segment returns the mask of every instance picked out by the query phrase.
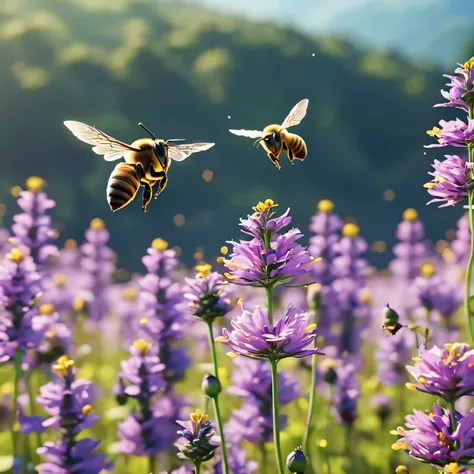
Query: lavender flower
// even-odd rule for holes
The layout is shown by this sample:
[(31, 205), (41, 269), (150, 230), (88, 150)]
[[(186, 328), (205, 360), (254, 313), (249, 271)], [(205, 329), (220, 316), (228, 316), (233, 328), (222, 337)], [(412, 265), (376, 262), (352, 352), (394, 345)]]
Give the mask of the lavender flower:
[(474, 395), (474, 372), (472, 368), (474, 365), (474, 351), (470, 350), (468, 344), (455, 343), (453, 344), (445, 344), (443, 348), (434, 347), (427, 351), (423, 345), (419, 350), (419, 355), (414, 366), (408, 366), (406, 367), (409, 372), (416, 380), (418, 384), (407, 384), (408, 388), (438, 396), (444, 399), (448, 402), (452, 402), (466, 395)]
[(471, 235), (469, 225), (469, 220), (467, 215), (463, 215), (457, 222), (457, 227), (456, 236), (455, 240), (451, 243), (451, 250), (453, 251), (455, 258), (455, 263), (465, 269), (468, 261), (470, 249), (470, 237)]
[[(275, 214), (270, 210), (276, 206), (269, 198), (265, 203), (260, 203), (254, 208), (255, 214), (243, 222), (243, 231), (255, 237), (251, 241), (230, 242), (233, 246), (233, 252), (228, 259), (224, 261), (225, 265), (230, 271), (224, 275), (235, 284), (265, 287), (269, 288), (287, 284), (295, 279), (308, 273), (312, 268), (314, 261), (303, 247), (296, 242), (302, 237), (301, 232), (295, 228), (283, 234), (279, 234), (275, 229), (280, 230), (291, 222), (288, 212), (276, 219), (271, 218)], [(273, 224), (267, 229), (269, 222)]]
[(215, 449), (220, 445), (214, 431), (213, 425), (207, 420), (208, 416), (204, 414), (197, 408), (196, 412), (190, 414), (190, 421), (177, 421), (184, 429), (177, 431), (181, 438), (182, 442), (175, 445), (179, 451), (178, 456), (182, 459), (189, 459), (198, 465), (211, 459), (214, 457)]
[(46, 212), (55, 207), (56, 203), (48, 197), (44, 190), (46, 184), (42, 178), (33, 176), (27, 179), (26, 184), (27, 190), (21, 192), (17, 203), (24, 212), (13, 216), (14, 223), (12, 227), (15, 243), (17, 245), (28, 248), (31, 256), (38, 269), (43, 272), (45, 266), (51, 258), (57, 255), (58, 249), (51, 243), (52, 239), (56, 237), (57, 233), (52, 227), (51, 217)]
[(449, 121), (441, 120), (439, 123), (441, 127), (433, 127), (433, 129), (427, 131), (428, 135), (437, 139), (438, 143), (437, 144), (425, 145), (425, 148), (442, 147), (446, 146), (461, 147), (465, 147), (474, 142), (474, 119), (468, 119), (467, 123), (457, 118), (458, 119)]
[[(232, 474), (253, 474), (258, 467), (258, 463), (254, 461), (247, 461), (247, 454), (245, 450), (232, 445), (229, 450), (229, 469)], [(222, 465), (220, 459), (216, 459), (212, 467), (212, 470), (207, 474), (223, 474)]]
[(32, 309), (40, 294), (40, 278), (32, 258), (14, 247), (6, 256), (3, 264), (0, 268), (0, 305), (4, 308), (0, 312), (0, 362), (4, 362), (13, 358), (16, 349), (20, 349), (24, 353), (27, 349), (37, 347), (41, 341), (42, 335), (34, 330), (32, 322), (33, 314)]
[(270, 359), (278, 360), (289, 357), (299, 358), (314, 354), (323, 354), (319, 349), (305, 349), (312, 343), (316, 337), (315, 325), (308, 326), (310, 315), (296, 308), (288, 307), (274, 327), (270, 326), (266, 309), (256, 308), (253, 313), (243, 310), (242, 314), (231, 322), (234, 329), (230, 332), (224, 328), (222, 332), (224, 337), (219, 342), (227, 342), (234, 353), (253, 358)]
[(360, 392), (356, 378), (356, 367), (349, 363), (347, 363), (336, 368), (337, 380), (337, 391), (335, 395), (334, 406), (336, 414), (336, 421), (340, 424), (351, 426), (358, 416), (357, 409), (357, 401), (360, 396)]
[(377, 375), (381, 383), (386, 386), (394, 386), (405, 382), (406, 378), (405, 366), (408, 364), (411, 358), (411, 347), (408, 341), (406, 332), (401, 331), (395, 335), (379, 339), (378, 349), (375, 354), (375, 358), (377, 362)]
[(393, 411), (393, 400), (388, 396), (382, 393), (378, 393), (372, 397), (371, 402), (374, 407), (377, 414), (382, 424), (386, 422), (386, 421), (391, 415)]
[(434, 179), (423, 186), (428, 189), (428, 193), (435, 197), (426, 204), (435, 203), (442, 203), (439, 207), (453, 206), (465, 200), (468, 195), (468, 191), (474, 187), (474, 182), (471, 178), (469, 165), (466, 160), (456, 155), (445, 155), (446, 159), (443, 161), (435, 160), (432, 166), (435, 171), (429, 173)]
[(446, 103), (436, 104), (435, 107), (454, 107), (462, 109), (467, 112), (469, 108), (467, 103), (468, 97), (474, 88), (474, 67), (474, 58), (472, 58), (464, 64), (459, 64), (459, 67), (455, 71), (456, 76), (450, 75), (443, 75), (451, 81), (446, 84), (450, 89), (447, 91), (441, 90), (442, 95), (448, 102)]
[(192, 311), (193, 316), (202, 319), (207, 322), (211, 322), (217, 317), (224, 316), (230, 309), (230, 301), (223, 285), (223, 281), (221, 275), (216, 272), (211, 272), (211, 267), (208, 263), (196, 266), (198, 273), (194, 279), (188, 278), (185, 279), (189, 287), (189, 291), (183, 296), (189, 300), (188, 308)]
[[(448, 411), (434, 403), (432, 413), (428, 414), (414, 409), (414, 414), (406, 416), (406, 426), (411, 429), (406, 430), (401, 427), (397, 427), (397, 434), (402, 437), (391, 447), (396, 450), (403, 449), (411, 456), (423, 462), (427, 462), (440, 471), (451, 472), (472, 472), (468, 470), (464, 471), (460, 469), (469, 469), (466, 464), (471, 460), (474, 449), (474, 421), (473, 410), (463, 417), (459, 412), (455, 412), (456, 428), (452, 424), (452, 419)], [(444, 467), (456, 462), (458, 470), (447, 471)]]

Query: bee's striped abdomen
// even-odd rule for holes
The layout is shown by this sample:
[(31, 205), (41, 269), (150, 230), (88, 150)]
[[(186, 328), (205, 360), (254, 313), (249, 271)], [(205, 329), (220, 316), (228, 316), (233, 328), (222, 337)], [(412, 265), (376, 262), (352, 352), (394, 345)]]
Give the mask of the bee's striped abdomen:
[(291, 155), (290, 162), (294, 159), (304, 160), (307, 154), (307, 147), (305, 141), (299, 136), (295, 134), (289, 133), (285, 137), (286, 143), (289, 150), (289, 156)]
[(107, 186), (107, 200), (112, 211), (116, 211), (124, 207), (133, 200), (140, 186), (140, 182), (134, 165), (133, 165), (122, 162), (117, 164), (114, 170), (111, 174)]

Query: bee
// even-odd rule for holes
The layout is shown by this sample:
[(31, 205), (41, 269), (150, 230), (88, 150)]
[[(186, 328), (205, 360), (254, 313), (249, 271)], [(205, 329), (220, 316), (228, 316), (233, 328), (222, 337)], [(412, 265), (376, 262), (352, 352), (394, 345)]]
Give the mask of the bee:
[(305, 116), (309, 102), (308, 99), (303, 99), (293, 107), (281, 125), (274, 124), (266, 126), (263, 131), (253, 130), (238, 130), (230, 129), (229, 131), (235, 135), (258, 139), (253, 143), (256, 148), (261, 144), (270, 159), (277, 168), (281, 169), (279, 158), (283, 150), (287, 151), (287, 155), (292, 166), (295, 159), (303, 161), (306, 157), (307, 153), (307, 147), (305, 142), (300, 136), (288, 132), (287, 129), (299, 124)]
[(162, 193), (168, 183), (168, 173), (172, 160), (178, 162), (183, 161), (194, 153), (210, 149), (215, 143), (174, 144), (170, 142), (182, 141), (182, 139), (172, 139), (165, 141), (155, 136), (144, 124), (138, 123), (151, 137), (139, 139), (129, 145), (114, 138), (96, 128), (77, 121), (64, 121), (65, 126), (80, 140), (94, 146), (92, 150), (97, 154), (102, 155), (106, 161), (115, 161), (123, 157), (125, 161), (117, 164), (111, 174), (106, 189), (107, 200), (110, 208), (114, 212), (127, 206), (136, 196), (140, 187), (144, 187), (142, 198), (142, 208), (145, 213), (148, 205), (151, 200), (153, 188), (156, 184), (155, 199)]

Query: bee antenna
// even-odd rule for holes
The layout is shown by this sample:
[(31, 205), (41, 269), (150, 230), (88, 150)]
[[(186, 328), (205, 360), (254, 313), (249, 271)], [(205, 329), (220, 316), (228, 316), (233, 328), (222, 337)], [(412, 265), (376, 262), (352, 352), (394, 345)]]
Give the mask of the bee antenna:
[(139, 122), (138, 125), (144, 129), (155, 141), (156, 139), (155, 135), (143, 124), (144, 123)]

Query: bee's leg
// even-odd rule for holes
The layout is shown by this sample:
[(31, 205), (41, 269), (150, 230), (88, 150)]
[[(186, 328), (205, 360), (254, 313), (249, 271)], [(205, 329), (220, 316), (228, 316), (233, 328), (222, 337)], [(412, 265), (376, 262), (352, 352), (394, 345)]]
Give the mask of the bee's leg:
[(288, 156), (288, 158), (291, 164), (294, 165), (294, 155), (292, 150), (290, 149), (292, 148), (288, 148), (287, 154)]
[(168, 177), (165, 173), (161, 180), (157, 183), (158, 188), (154, 196), (155, 200), (158, 197), (165, 188), (167, 184), (168, 178)]
[(274, 165), (279, 169), (281, 169), (281, 166), (278, 157), (273, 154), (273, 153), (270, 152), (266, 154), (268, 155), (268, 156)]
[(151, 201), (152, 193), (152, 189), (149, 183), (145, 182), (141, 182), (144, 186), (144, 188), (142, 198), (142, 208), (144, 212), (147, 212), (147, 207), (150, 201)]

